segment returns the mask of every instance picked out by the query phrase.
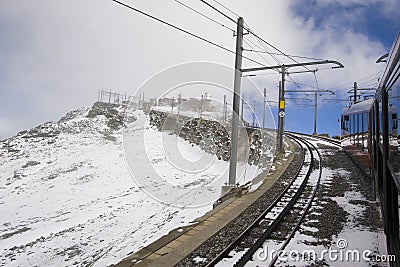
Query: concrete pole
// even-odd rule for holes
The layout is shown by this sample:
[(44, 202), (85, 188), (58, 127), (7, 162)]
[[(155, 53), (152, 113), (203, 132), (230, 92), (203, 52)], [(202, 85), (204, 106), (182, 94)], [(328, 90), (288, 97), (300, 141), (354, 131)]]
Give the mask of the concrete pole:
[(317, 106), (318, 94), (319, 93), (315, 92), (315, 96), (314, 111), (314, 128), (313, 135), (317, 135), (317, 129), (316, 131), (317, 123)]
[(265, 128), (265, 124), (266, 108), (266, 88), (264, 88), (264, 96), (263, 111), (263, 119), (262, 128)]
[(282, 74), (279, 90), (279, 99), (278, 120), (278, 150), (281, 152), (283, 149), (283, 141), (284, 125), (285, 119), (284, 121), (285, 113), (285, 96), (284, 98), (285, 92), (285, 69), (283, 66), (281, 70), (281, 76)]
[(355, 104), (357, 101), (357, 82), (354, 82), (354, 98), (353, 103)]
[(244, 21), (242, 17), (239, 17), (237, 23), (237, 29), (236, 52), (235, 66), (234, 87), (233, 107), (232, 120), (231, 145), (230, 167), (229, 172), (229, 179), (228, 184), (235, 187), (236, 181), (237, 154), (238, 138), (239, 115), (241, 80), (242, 56), (243, 34), (243, 29)]

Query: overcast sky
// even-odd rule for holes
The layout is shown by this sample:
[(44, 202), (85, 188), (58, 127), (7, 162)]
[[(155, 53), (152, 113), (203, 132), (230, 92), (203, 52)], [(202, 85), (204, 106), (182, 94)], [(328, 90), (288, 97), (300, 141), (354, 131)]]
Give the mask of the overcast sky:
[[(96, 101), (99, 89), (133, 93), (150, 77), (166, 68), (183, 63), (197, 61), (213, 62), (234, 67), (234, 55), (120, 6), (109, 0), (63, 1), (37, 0), (2, 0), (0, 7), (0, 139), (9, 137), (24, 129), (28, 129), (47, 121), (57, 121), (63, 114), (74, 109), (89, 105)], [(333, 70), (322, 70), (322, 65), (316, 74), (320, 88), (335, 90), (338, 97), (343, 98), (354, 82), (359, 80), (361, 85), (373, 86), (385, 64), (375, 64), (376, 59), (389, 51), (399, 29), (400, 0), (377, 0), (271, 1), (261, 0), (255, 1), (221, 0), (219, 1), (243, 17), (254, 32), (287, 54), (340, 61), (346, 68)], [(139, 1), (125, 0), (126, 3), (210, 40), (232, 50), (235, 50), (235, 39), (231, 31), (216, 24), (195, 13), (173, 0), (153, 0)], [(334, 132), (343, 103), (329, 105), (325, 103), (320, 109), (320, 131)], [(179, 0), (230, 28), (235, 28), (234, 24), (201, 2), (192, 0)], [(286, 124), (291, 130), (310, 131), (312, 123), (301, 123), (298, 118), (298, 109), (288, 107)], [(261, 88), (267, 87), (273, 96), (280, 76), (271, 70), (269, 75), (260, 75), (251, 79)], [(291, 75), (298, 84), (316, 86), (314, 76), (309, 73)], [(271, 56), (245, 52), (245, 55), (267, 65), (278, 63)], [(304, 114), (303, 119), (312, 120), (312, 107), (303, 107)], [(207, 1), (230, 16), (236, 17), (213, 1)], [(244, 38), (249, 42), (258, 43), (255, 38), (249, 35)], [(255, 63), (244, 60), (244, 67), (253, 67)], [(298, 88), (288, 78), (288, 88)], [(292, 63), (288, 58), (278, 57), (281, 62)], [(244, 48), (251, 48), (245, 43)], [(302, 62), (308, 59), (297, 59)]]

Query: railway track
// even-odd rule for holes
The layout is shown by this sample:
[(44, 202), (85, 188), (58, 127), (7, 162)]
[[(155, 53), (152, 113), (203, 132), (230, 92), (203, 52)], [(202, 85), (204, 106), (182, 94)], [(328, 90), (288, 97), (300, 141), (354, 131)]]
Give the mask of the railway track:
[[(263, 247), (273, 248), (276, 251), (283, 251), (294, 235), (304, 218), (308, 209), (311, 205), (319, 185), (322, 171), (321, 162), (322, 158), (316, 147), (304, 138), (293, 134), (287, 133), (286, 135), (300, 145), (304, 151), (302, 163), (293, 179), (288, 183), (285, 189), (265, 211), (243, 232), (218, 255), (206, 266), (245, 266), (250, 260), (258, 261), (255, 255), (258, 250)], [(278, 260), (278, 252), (274, 257), (270, 257), (263, 260), (263, 265), (267, 264), (272, 267)]]
[(317, 139), (328, 142), (336, 146), (341, 146), (341, 141), (336, 139), (330, 138), (323, 136), (307, 134), (295, 132), (286, 131), (285, 133), (290, 135), (303, 136), (309, 137), (312, 138)]

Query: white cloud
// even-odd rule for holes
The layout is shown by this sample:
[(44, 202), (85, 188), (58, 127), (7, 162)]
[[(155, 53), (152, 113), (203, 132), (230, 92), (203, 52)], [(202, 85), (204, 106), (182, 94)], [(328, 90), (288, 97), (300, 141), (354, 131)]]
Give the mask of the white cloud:
[[(83, 1), (73, 0), (64, 2), (40, 0), (34, 1), (2, 1), (0, 12), (0, 33), (3, 37), (0, 43), (0, 66), (3, 72), (0, 77), (0, 94), (7, 94), (8, 103), (2, 102), (0, 106), (0, 113), (12, 114), (20, 118), (30, 117), (30, 123), (20, 124), (20, 129), (33, 126), (41, 121), (56, 120), (64, 113), (75, 108), (95, 102), (99, 89), (133, 92), (143, 82), (152, 75), (167, 67), (181, 63), (193, 61), (211, 61), (231, 66), (235, 65), (233, 55), (212, 46), (124, 8), (109, 1)], [(381, 44), (351, 30), (352, 28), (333, 21), (321, 27), (316, 27), (315, 22), (295, 15), (291, 8), (295, 1), (252, 1), (251, 4), (237, 1), (221, 1), (243, 16), (246, 22), (250, 24), (255, 32), (287, 53), (321, 58), (338, 60), (345, 65), (345, 69), (318, 71), (317, 73), (321, 87), (330, 88), (349, 83), (378, 71), (384, 67), (374, 63), (377, 57), (386, 52)], [(126, 1), (127, 3), (184, 28), (233, 50), (235, 46), (235, 39), (229, 31), (201, 17), (172, 1)], [(233, 28), (236, 26), (201, 3), (186, 1), (191, 6)], [(276, 88), (279, 79), (278, 75), (256, 77), (255, 81), (260, 87)], [(297, 81), (314, 85), (314, 77), (310, 74), (292, 75)], [(245, 54), (261, 61), (260, 57), (247, 52)], [(388, 1), (386, 5), (396, 6), (398, 1)], [(255, 65), (244, 61), (245, 68)], [(274, 60), (268, 56), (268, 61), (274, 65)], [(22, 111), (18, 108), (19, 104), (25, 107)]]

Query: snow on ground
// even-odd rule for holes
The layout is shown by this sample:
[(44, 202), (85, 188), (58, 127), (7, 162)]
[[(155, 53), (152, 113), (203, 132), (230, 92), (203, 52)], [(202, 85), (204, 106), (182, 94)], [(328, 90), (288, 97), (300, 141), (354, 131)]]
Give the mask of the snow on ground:
[[(189, 208), (179, 207), (158, 201), (147, 194), (131, 175), (132, 171), (137, 175), (140, 171), (129, 169), (125, 160), (123, 140), (135, 141), (135, 134), (141, 131), (146, 131), (146, 152), (156, 172), (165, 176), (165, 182), (182, 187), (193, 185), (198, 177), (171, 167), (171, 163), (164, 158), (158, 142), (161, 133), (149, 127), (145, 129), (134, 126), (146, 117), (142, 111), (137, 110), (129, 115), (137, 120), (127, 129), (132, 130), (132, 134), (123, 136), (121, 129), (113, 130), (109, 122), (116, 122), (103, 114), (88, 117), (91, 108), (87, 107), (71, 113), (57, 123), (47, 123), (37, 129), (0, 142), (0, 265), (15, 266), (40, 266), (89, 265), (104, 266), (118, 262), (128, 255), (151, 243), (175, 228), (186, 225), (212, 208), (212, 204)], [(203, 155), (197, 146), (178, 140), (181, 153), (188, 159), (194, 161), (201, 155), (211, 161), (211, 166), (204, 174), (203, 181), (213, 183), (215, 175), (225, 175), (220, 181), (226, 179), (226, 169), (229, 163), (217, 159), (211, 155)], [(222, 183), (213, 184), (210, 194), (218, 195)], [(177, 142), (176, 136), (163, 134), (164, 142)], [(116, 112), (124, 112), (118, 106)], [(138, 147), (133, 142), (131, 149)]]
[[(344, 225), (342, 230), (338, 235), (334, 237), (329, 248), (322, 245), (315, 245), (317, 239), (308, 234), (304, 234), (298, 231), (285, 249), (286, 253), (293, 253), (293, 260), (289, 257), (286, 261), (278, 263), (278, 266), (285, 266), (293, 264), (300, 266), (309, 264), (309, 260), (302, 258), (305, 255), (309, 255), (310, 251), (315, 252), (314, 259), (323, 260), (330, 266), (343, 266), (349, 264), (352, 266), (365, 266), (370, 264), (375, 265), (364, 258), (371, 251), (370, 255), (375, 255), (379, 254), (384, 255), (385, 251), (378, 251), (384, 246), (385, 240), (383, 232), (366, 229), (357, 224), (357, 220), (363, 212), (365, 207), (356, 201), (367, 201), (364, 196), (353, 188), (349, 188), (342, 197), (332, 197), (330, 198), (346, 211), (349, 215), (348, 219)], [(330, 185), (332, 181), (332, 177), (336, 175), (351, 177), (351, 173), (343, 169), (336, 169), (322, 168), (321, 184)], [(300, 227), (303, 231), (316, 232), (318, 228), (301, 225)], [(311, 214), (321, 215), (319, 207), (315, 206)], [(330, 155), (329, 150), (320, 150), (322, 157)], [(308, 139), (315, 145), (319, 144), (330, 145), (332, 144), (324, 144), (325, 141), (315, 141)], [(263, 251), (269, 251), (265, 247)], [(310, 243), (315, 244), (310, 247)], [(296, 255), (301, 257), (296, 259)]]

